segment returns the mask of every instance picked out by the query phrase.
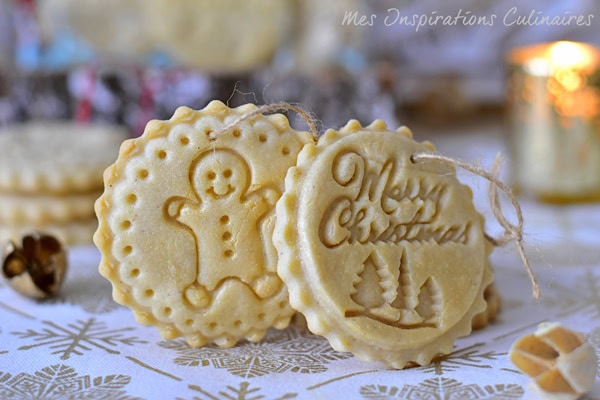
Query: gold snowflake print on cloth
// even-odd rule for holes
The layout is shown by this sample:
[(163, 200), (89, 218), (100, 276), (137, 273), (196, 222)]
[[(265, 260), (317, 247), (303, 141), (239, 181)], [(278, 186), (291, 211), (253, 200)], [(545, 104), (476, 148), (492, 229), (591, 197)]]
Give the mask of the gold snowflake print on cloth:
[(455, 371), (461, 368), (468, 367), (483, 369), (492, 369), (491, 361), (497, 359), (506, 355), (506, 352), (499, 352), (488, 349), (485, 343), (477, 343), (462, 349), (457, 350), (448, 355), (439, 357), (434, 359), (431, 364), (419, 368), (423, 371), (433, 373), (436, 375), (442, 375), (446, 372)]
[(273, 398), (266, 399), (264, 394), (261, 394), (262, 390), (258, 387), (252, 387), (249, 382), (242, 382), (236, 387), (229, 385), (224, 389), (218, 392), (219, 393), (210, 392), (197, 385), (189, 385), (190, 389), (198, 393), (198, 395), (193, 396), (193, 400), (273, 400), (282, 400), (296, 398), (298, 394), (294, 393), (289, 393)]
[(72, 323), (60, 325), (51, 321), (42, 321), (45, 326), (41, 331), (30, 329), (24, 332), (10, 332), (22, 339), (30, 339), (33, 343), (19, 347), (18, 350), (28, 350), (39, 347), (48, 347), (52, 354), (60, 354), (62, 360), (67, 360), (73, 355), (83, 355), (85, 351), (90, 351), (94, 348), (103, 350), (111, 354), (121, 354), (114, 348), (120, 345), (130, 345), (148, 343), (135, 336), (125, 334), (135, 328), (130, 327), (113, 329), (108, 328), (105, 323), (94, 318), (86, 320), (78, 320)]
[(71, 367), (65, 365), (57, 364), (42, 369), (32, 374), (23, 372), (15, 376), (9, 373), (0, 372), (0, 399), (66, 399), (104, 399), (137, 400), (142, 398), (127, 395), (124, 389), (131, 381), (130, 376), (120, 375), (113, 375), (94, 377), (87, 375), (80, 375)]
[(247, 379), (274, 373), (292, 372), (299, 373), (319, 373), (327, 371), (327, 364), (333, 361), (347, 359), (353, 356), (348, 353), (343, 353), (333, 350), (326, 340), (294, 327), (281, 331), (271, 330), (261, 343), (244, 343), (229, 349), (223, 349), (213, 346), (201, 348), (191, 348), (182, 340), (158, 343), (161, 347), (176, 351), (178, 355), (174, 360), (175, 364), (183, 366), (200, 367), (211, 366), (218, 369), (225, 369), (232, 374)]
[(592, 269), (587, 269), (585, 273), (576, 277), (574, 281), (569, 282), (569, 284), (564, 284), (558, 281), (553, 281), (548, 285), (556, 291), (550, 296), (543, 297), (541, 304), (558, 309), (562, 311), (558, 316), (560, 317), (570, 315), (577, 313), (585, 314), (590, 318), (596, 320), (600, 320), (600, 274), (595, 273)]
[(433, 399), (456, 400), (469, 399), (474, 400), (478, 399), (499, 400), (521, 399), (524, 394), (524, 390), (520, 385), (514, 384), (499, 384), (482, 386), (475, 384), (464, 384), (454, 379), (440, 377), (426, 380), (416, 385), (406, 385), (401, 388), (394, 386), (388, 386), (372, 384), (361, 386), (359, 393), (364, 399), (391, 400), (402, 399), (406, 400), (421, 399)]

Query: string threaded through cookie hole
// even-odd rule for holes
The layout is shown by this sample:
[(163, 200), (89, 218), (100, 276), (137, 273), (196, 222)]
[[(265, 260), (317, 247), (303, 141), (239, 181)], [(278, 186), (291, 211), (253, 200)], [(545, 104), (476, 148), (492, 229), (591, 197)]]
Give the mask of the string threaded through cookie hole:
[[(500, 154), (497, 155), (491, 173), (477, 165), (468, 163), (438, 154), (424, 153), (415, 153), (410, 156), (410, 162), (416, 165), (419, 161), (426, 160), (431, 160), (438, 161), (461, 168), (485, 179), (489, 182), (490, 186), (488, 193), (491, 207), (495, 218), (504, 229), (504, 233), (502, 237), (497, 239), (485, 234), (486, 239), (491, 242), (494, 246), (503, 246), (509, 242), (514, 242), (521, 259), (526, 270), (532, 286), (532, 295), (535, 299), (539, 298), (541, 290), (524, 249), (523, 238), (524, 221), (521, 207), (511, 189), (503, 182), (498, 177), (501, 164), (501, 158)], [(515, 211), (517, 221), (517, 225), (511, 224), (502, 212), (498, 196), (498, 188), (502, 191), (510, 201)]]
[[(281, 111), (294, 111), (305, 121), (308, 126), (311, 133), (315, 139), (319, 137), (319, 134), (317, 126), (317, 119), (301, 106), (295, 105), (283, 102), (281, 103), (269, 104), (260, 106), (249, 112), (240, 116), (234, 120), (217, 130), (206, 129), (205, 132), (211, 142), (215, 140), (221, 134), (233, 129), (232, 134), (236, 138), (241, 136), (241, 132), (239, 128), (237, 128), (240, 124), (254, 117), (254, 116)], [(260, 142), (267, 142), (267, 136), (262, 132), (259, 136)]]

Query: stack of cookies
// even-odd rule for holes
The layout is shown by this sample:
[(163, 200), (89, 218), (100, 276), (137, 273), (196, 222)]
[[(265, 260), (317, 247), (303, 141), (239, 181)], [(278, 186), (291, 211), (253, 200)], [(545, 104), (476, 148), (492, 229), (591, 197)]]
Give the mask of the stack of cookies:
[(62, 122), (36, 122), (6, 127), (0, 130), (0, 240), (18, 240), (25, 234), (34, 231), (41, 231), (54, 235), (65, 244), (89, 244), (97, 224), (94, 215), (94, 202), (99, 196), (103, 187), (102, 172), (114, 159), (120, 144), (126, 137), (126, 132), (121, 128), (99, 125), (80, 125)]

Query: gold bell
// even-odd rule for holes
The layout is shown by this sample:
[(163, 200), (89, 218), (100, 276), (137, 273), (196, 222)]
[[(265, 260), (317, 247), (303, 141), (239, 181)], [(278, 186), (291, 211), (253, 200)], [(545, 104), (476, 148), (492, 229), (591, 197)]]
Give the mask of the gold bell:
[(11, 241), (4, 246), (2, 260), (2, 274), (10, 287), (21, 294), (31, 298), (40, 299), (48, 298), (58, 293), (67, 269), (67, 262), (66, 251), (60, 242), (52, 236), (42, 233), (33, 233), (22, 237), (22, 248)]

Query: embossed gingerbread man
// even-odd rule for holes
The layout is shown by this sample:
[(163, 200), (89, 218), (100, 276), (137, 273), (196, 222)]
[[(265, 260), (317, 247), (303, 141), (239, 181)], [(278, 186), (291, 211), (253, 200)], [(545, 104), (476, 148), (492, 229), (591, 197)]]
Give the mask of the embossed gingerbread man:
[(281, 288), (281, 282), (275, 273), (265, 270), (265, 253), (261, 227), (265, 217), (273, 208), (279, 196), (275, 189), (265, 187), (250, 192), (251, 170), (246, 161), (235, 151), (228, 149), (210, 149), (199, 154), (192, 163), (190, 169), (190, 183), (194, 193), (194, 198), (172, 197), (165, 202), (165, 210), (169, 218), (186, 228), (193, 235), (196, 245), (196, 280), (184, 289), (184, 296), (191, 305), (204, 308), (210, 304), (211, 293), (229, 279), (236, 279), (250, 286), (259, 298), (269, 298)]

